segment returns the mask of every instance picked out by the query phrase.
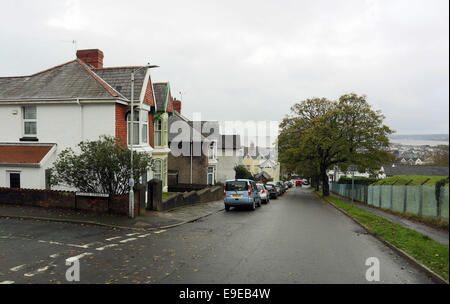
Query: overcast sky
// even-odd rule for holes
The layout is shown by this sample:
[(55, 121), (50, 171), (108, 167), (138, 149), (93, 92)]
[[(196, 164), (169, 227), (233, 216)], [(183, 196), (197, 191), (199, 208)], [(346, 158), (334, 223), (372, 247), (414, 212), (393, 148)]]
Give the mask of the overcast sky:
[(253, 120), (280, 121), (295, 102), (312, 97), (325, 97), (333, 99), (350, 92), (367, 95), (370, 103), (386, 115), (386, 124), (402, 134), (449, 133), (449, 0), (394, 0), (366, 1), (360, 0), (298, 1), (193, 1), (94, 1), (17, 1), (3, 0), (0, 15), (0, 76), (30, 74), (73, 59), (76, 55), (71, 40), (77, 40), (77, 49), (98, 48), (104, 52), (104, 66), (141, 65), (149, 61), (162, 67), (152, 71), (152, 81), (170, 81), (173, 95), (179, 98), (179, 91), (183, 92), (182, 112), (192, 118), (192, 112), (201, 112), (203, 120)]

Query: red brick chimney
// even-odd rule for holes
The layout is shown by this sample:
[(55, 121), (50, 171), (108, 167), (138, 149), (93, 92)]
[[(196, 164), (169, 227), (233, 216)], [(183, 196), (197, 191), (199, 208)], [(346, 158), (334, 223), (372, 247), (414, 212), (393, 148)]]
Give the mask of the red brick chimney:
[(173, 109), (179, 113), (181, 113), (181, 101), (176, 99), (175, 97), (173, 100), (172, 106), (173, 104)]
[(78, 50), (76, 54), (77, 58), (84, 62), (85, 63), (94, 67), (95, 68), (103, 68), (103, 61), (104, 55), (102, 51), (98, 49), (88, 49), (86, 50)]

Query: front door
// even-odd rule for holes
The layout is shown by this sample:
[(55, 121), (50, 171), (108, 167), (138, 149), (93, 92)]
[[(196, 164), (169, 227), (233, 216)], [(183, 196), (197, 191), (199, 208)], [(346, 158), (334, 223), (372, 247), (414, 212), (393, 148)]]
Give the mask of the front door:
[(11, 172), (9, 173), (9, 177), (10, 187), (13, 188), (20, 188), (20, 173), (16, 172)]

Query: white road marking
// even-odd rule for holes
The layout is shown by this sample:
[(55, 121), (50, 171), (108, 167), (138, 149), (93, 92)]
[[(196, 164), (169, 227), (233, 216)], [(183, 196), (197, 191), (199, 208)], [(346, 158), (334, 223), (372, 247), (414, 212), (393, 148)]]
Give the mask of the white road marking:
[(80, 248), (86, 249), (90, 247), (89, 246), (93, 245), (95, 243), (91, 243), (82, 245), (72, 244), (67, 244), (67, 246), (75, 247)]
[(131, 241), (138, 240), (135, 238), (128, 238), (130, 239), (121, 240), (120, 243), (125, 243)]
[(12, 268), (10, 268), (10, 272), (11, 271), (15, 272), (21, 269), (25, 266), (27, 265), (25, 264), (23, 264)]
[(121, 238), (121, 236), (116, 236), (118, 237), (113, 237), (106, 239), (106, 241), (110, 241), (116, 239)]
[(60, 254), (58, 253), (54, 254), (53, 254), (48, 257), (52, 258), (56, 258), (60, 256)]
[(32, 277), (37, 274), (38, 274), (47, 270), (51, 267), (56, 267), (56, 265), (55, 264), (52, 264), (39, 268), (35, 271), (27, 273), (24, 274), (25, 277)]
[(39, 274), (39, 272), (43, 272), (47, 270), (49, 267), (50, 266), (46, 266), (41, 268), (40, 267), (37, 271)]
[(107, 248), (118, 246), (118, 244), (110, 244), (108, 245), (104, 245), (106, 246), (96, 248), (96, 250), (101, 251)]
[(126, 236), (133, 236), (138, 234), (140, 233), (129, 233), (131, 234), (126, 234)]
[(142, 238), (152, 235), (150, 234), (152, 233), (149, 233), (147, 234), (140, 235), (137, 237)]
[(4, 281), (0, 282), (0, 284), (12, 284), (16, 282), (13, 281)]
[(78, 260), (86, 256), (88, 256), (92, 255), (92, 253), (86, 252), (84, 253), (83, 253), (79, 255), (71, 257), (66, 259), (66, 261), (70, 262), (74, 262), (72, 261)]
[(159, 230), (161, 231), (157, 231), (153, 232), (153, 233), (157, 234), (165, 232), (167, 230)]

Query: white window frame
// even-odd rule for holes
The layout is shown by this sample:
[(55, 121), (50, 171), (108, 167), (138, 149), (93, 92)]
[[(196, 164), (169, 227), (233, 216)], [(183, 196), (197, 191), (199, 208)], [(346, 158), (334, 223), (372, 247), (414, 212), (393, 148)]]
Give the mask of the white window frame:
[[(155, 121), (154, 128), (154, 145), (155, 147), (162, 146), (163, 135), (163, 124), (162, 117), (160, 117)], [(159, 139), (159, 143), (157, 143), (157, 139)]]
[[(149, 142), (149, 133), (148, 128), (149, 130), (148, 123), (148, 112), (146, 111), (142, 111), (140, 112), (142, 117), (140, 120), (141, 138), (141, 143), (144, 144), (148, 144)], [(145, 141), (144, 139), (145, 137)]]
[(213, 141), (211, 141), (208, 146), (208, 159), (213, 160), (215, 160), (217, 157), (217, 141), (215, 140)]
[[(22, 109), (22, 116), (23, 124), (22, 122), (23, 132), (23, 136), (33, 137), (37, 137), (37, 107), (33, 105), (29, 105), (27, 106), (23, 106)], [(30, 122), (33, 123), (34, 121), (36, 131), (33, 135), (32, 133), (27, 134), (26, 131), (25, 124)], [(35, 118), (25, 118), (25, 109), (28, 108), (35, 108)]]
[[(141, 136), (140, 131), (141, 133), (140, 124), (140, 112), (136, 111), (135, 111), (133, 116), (134, 121), (133, 126), (137, 124), (138, 125), (137, 132), (132, 132), (135, 137), (136, 135), (135, 133), (137, 133), (137, 138), (137, 142), (133, 142), (133, 145), (138, 145), (140, 144)], [(130, 145), (130, 139), (131, 113), (130, 111), (127, 115), (127, 144)]]
[[(155, 163), (153, 174), (153, 178), (158, 179), (162, 181), (162, 174), (163, 166), (162, 159), (158, 159), (160, 158), (156, 159), (155, 160), (154, 159)], [(159, 173), (158, 175), (156, 168), (158, 167), (156, 167), (156, 163), (159, 163)], [(157, 176), (159, 175), (159, 177)]]
[[(209, 176), (212, 175), (212, 181), (211, 185), (214, 185), (215, 183), (215, 170), (216, 170), (215, 166), (208, 166), (207, 169), (207, 179), (206, 184), (209, 185)], [(212, 168), (212, 172), (210, 174), (209, 169), (210, 168)]]

